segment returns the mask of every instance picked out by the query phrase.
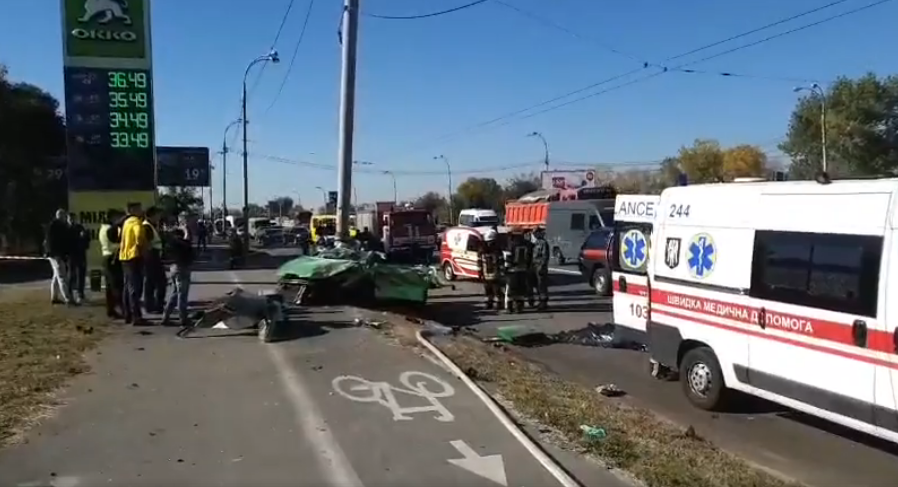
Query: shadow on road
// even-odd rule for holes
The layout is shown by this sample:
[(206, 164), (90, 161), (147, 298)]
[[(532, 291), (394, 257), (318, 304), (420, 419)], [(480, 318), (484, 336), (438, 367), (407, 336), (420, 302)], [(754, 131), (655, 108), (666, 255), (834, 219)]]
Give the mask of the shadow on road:
[(48, 261), (43, 259), (38, 260), (0, 260), (0, 284), (12, 285), (50, 279), (52, 275), (52, 271)]

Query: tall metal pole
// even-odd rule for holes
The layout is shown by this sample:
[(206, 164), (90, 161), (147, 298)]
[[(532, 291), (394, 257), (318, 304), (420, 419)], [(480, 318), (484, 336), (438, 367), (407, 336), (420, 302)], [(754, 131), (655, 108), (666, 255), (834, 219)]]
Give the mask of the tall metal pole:
[(223, 136), (222, 143), (222, 148), (221, 152), (222, 156), (222, 219), (224, 220), (228, 215), (226, 199), (227, 197), (227, 155), (229, 151), (227, 144), (227, 137), (229, 130), (241, 122), (241, 120), (235, 120), (226, 126)]
[(344, 0), (344, 10), (342, 28), (342, 64), (339, 162), (339, 190), (337, 214), (337, 232), (340, 239), (348, 241), (352, 190), (353, 140), (354, 122), (356, 67), (359, 8), (359, 0)]
[(397, 182), (395, 174), (391, 171), (383, 171), (384, 174), (391, 176), (393, 185), (394, 200), (394, 204), (398, 203), (398, 195)]
[[(247, 139), (247, 78), (245, 74), (243, 81), (242, 88), (241, 118), (242, 122), (242, 147), (243, 169), (243, 188), (244, 198), (243, 209), (244, 229), (243, 240), (244, 248), (247, 252), (250, 244), (249, 227), (249, 189), (248, 166)], [(247, 73), (249, 72), (249, 68), (247, 68)]]
[(542, 142), (544, 146), (544, 162), (545, 170), (549, 172), (549, 151), (548, 144), (546, 138), (539, 132), (535, 131), (527, 135), (533, 137), (538, 137)]
[(822, 154), (822, 171), (826, 173), (828, 168), (827, 159), (826, 115), (826, 95), (820, 86), (816, 82), (813, 86), (819, 94), (821, 105), (821, 132)]
[(451, 166), (449, 160), (444, 155), (440, 155), (433, 158), (435, 160), (443, 160), (445, 164), (447, 169), (448, 183), (448, 187), (447, 200), (449, 211), (448, 219), (448, 223), (451, 225), (453, 221), (453, 211), (454, 213), (452, 198), (453, 193), (452, 186), (452, 177)]

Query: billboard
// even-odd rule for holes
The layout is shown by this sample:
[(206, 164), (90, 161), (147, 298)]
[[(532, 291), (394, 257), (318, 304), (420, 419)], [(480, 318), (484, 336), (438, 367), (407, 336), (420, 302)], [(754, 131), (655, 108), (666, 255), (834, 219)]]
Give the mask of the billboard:
[(149, 43), (149, 0), (63, 0), (64, 46), (66, 56), (73, 57), (131, 59), (148, 59)]
[(543, 189), (574, 190), (578, 190), (584, 188), (594, 188), (600, 185), (597, 179), (596, 171), (592, 170), (560, 170), (558, 171), (543, 171), (541, 174), (541, 185)]
[(172, 187), (205, 187), (210, 186), (210, 150), (206, 147), (178, 147), (160, 146), (156, 148), (157, 185)]
[(92, 268), (99, 268), (102, 264), (102, 258), (98, 245), (98, 232), (100, 225), (106, 222), (108, 210), (113, 209), (124, 211), (131, 202), (141, 203), (145, 209), (155, 204), (156, 193), (152, 191), (109, 191), (89, 192), (82, 191), (69, 193), (69, 211), (75, 215), (75, 219), (89, 231), (91, 236), (91, 245), (88, 251), (88, 266)]

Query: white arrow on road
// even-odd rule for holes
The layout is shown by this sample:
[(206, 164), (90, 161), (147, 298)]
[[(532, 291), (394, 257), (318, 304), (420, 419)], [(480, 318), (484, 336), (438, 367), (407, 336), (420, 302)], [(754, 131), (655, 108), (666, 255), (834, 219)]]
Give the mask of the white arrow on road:
[(481, 456), (462, 440), (454, 440), (449, 443), (464, 457), (460, 459), (449, 459), (448, 462), (470, 472), (490, 480), (505, 487), (507, 487), (507, 481), (503, 458), (501, 454)]

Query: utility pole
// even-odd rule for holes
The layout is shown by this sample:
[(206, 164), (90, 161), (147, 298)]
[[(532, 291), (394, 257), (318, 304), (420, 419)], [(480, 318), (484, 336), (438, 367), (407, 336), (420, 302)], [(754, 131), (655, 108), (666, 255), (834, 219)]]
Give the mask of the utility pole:
[(341, 97), (339, 163), (339, 189), (337, 215), (337, 235), (342, 240), (348, 240), (351, 202), (353, 189), (352, 180), (355, 93), (359, 8), (359, 0), (344, 0), (344, 10), (342, 22), (342, 60)]
[[(228, 214), (226, 198), (227, 190), (227, 156), (228, 150), (226, 138), (223, 138), (222, 151), (221, 150), (222, 160), (222, 220), (225, 222)], [(226, 231), (226, 227), (224, 227), (225, 223), (223, 222), (223, 227)]]

